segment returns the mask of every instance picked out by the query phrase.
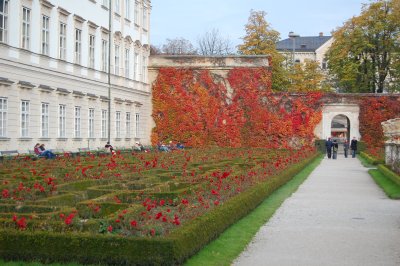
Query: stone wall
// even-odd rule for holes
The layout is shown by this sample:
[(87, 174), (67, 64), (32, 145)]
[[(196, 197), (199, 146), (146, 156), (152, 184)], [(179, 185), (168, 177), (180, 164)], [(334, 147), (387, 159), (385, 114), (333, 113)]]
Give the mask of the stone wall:
[(385, 144), (385, 163), (390, 166), (395, 172), (400, 173), (400, 118), (395, 118), (397, 119), (393, 119), (383, 122), (382, 123), (383, 130), (386, 139)]

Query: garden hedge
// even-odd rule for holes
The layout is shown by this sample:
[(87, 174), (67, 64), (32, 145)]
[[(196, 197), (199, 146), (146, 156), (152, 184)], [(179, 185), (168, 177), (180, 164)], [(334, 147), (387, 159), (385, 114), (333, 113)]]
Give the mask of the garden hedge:
[(6, 260), (33, 260), (45, 262), (62, 262), (97, 263), (119, 265), (175, 265), (183, 262), (220, 234), (231, 225), (250, 212), (274, 191), (288, 181), (319, 155), (316, 153), (308, 159), (290, 167), (279, 175), (271, 178), (245, 191), (228, 201), (215, 208), (208, 213), (184, 224), (165, 237), (142, 238), (132, 237), (121, 237), (113, 235), (92, 235), (88, 233), (75, 233), (67, 232), (61, 233), (41, 231), (20, 231), (4, 228), (0, 232), (0, 257)]
[(384, 163), (384, 161), (373, 157), (372, 156), (365, 152), (360, 152), (360, 156), (362, 156), (369, 164), (376, 165)]
[(379, 164), (378, 166), (378, 170), (385, 176), (390, 179), (395, 183), (398, 185), (400, 185), (400, 175), (399, 175), (394, 172), (389, 168), (382, 164)]

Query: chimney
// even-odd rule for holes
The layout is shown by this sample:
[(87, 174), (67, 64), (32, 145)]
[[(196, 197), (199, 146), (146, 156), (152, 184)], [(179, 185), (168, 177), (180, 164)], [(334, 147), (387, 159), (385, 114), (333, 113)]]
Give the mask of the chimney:
[(323, 37), (324, 36), (323, 32), (320, 32), (319, 35), (319, 37)]

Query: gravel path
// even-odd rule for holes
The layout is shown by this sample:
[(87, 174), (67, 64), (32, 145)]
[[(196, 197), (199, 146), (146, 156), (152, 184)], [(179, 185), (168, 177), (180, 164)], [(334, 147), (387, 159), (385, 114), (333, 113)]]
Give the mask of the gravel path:
[(284, 202), (267, 224), (262, 227), (244, 252), (234, 261), (234, 265), (294, 265), (298, 266), (303, 265), (344, 265), (381, 266), (400, 265), (400, 201), (388, 199), (384, 193), (374, 182), (358, 159), (339, 157), (337, 160), (324, 159), (293, 195)]

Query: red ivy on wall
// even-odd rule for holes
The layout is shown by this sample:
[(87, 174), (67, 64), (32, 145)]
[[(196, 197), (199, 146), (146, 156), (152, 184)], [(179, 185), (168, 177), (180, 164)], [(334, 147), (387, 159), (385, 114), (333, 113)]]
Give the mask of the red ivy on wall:
[(227, 79), (215, 75), (206, 70), (181, 69), (173, 68), (162, 68), (153, 87), (153, 118), (156, 124), (152, 134), (152, 144), (172, 140), (181, 141), (191, 146), (197, 147), (214, 145), (219, 146), (239, 147), (243, 146), (258, 147), (288, 147), (311, 144), (314, 129), (321, 119), (320, 103), (322, 93), (309, 93), (301, 97), (290, 98), (284, 94), (272, 94), (271, 89), (271, 72), (264, 68), (236, 68), (229, 71)]
[(362, 137), (362, 140), (366, 143), (369, 150), (373, 151), (377, 148), (384, 148), (384, 137), (381, 122), (391, 119), (395, 118), (400, 117), (400, 98), (391, 96), (381, 96), (379, 97), (366, 97), (361, 99), (360, 104), (360, 114), (359, 118), (360, 126), (360, 133)]

